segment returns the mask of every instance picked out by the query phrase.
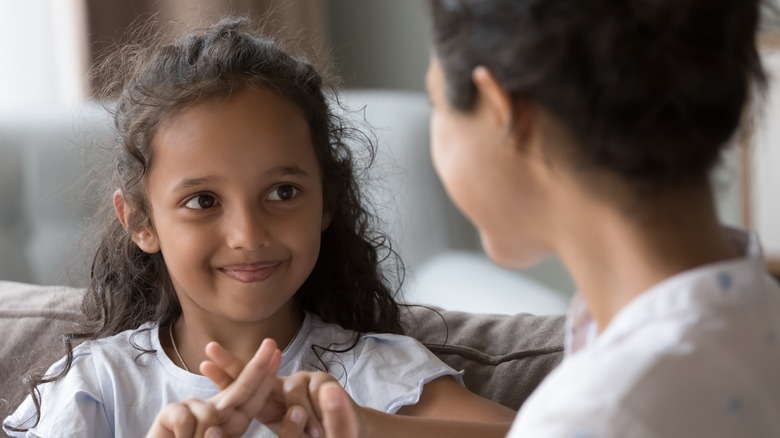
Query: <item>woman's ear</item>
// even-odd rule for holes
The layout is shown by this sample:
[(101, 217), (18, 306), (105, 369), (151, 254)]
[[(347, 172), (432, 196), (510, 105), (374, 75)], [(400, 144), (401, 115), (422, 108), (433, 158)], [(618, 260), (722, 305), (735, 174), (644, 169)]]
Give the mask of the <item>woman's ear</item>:
[(131, 238), (136, 245), (143, 251), (147, 253), (155, 253), (160, 251), (160, 246), (155, 232), (149, 225), (145, 225), (136, 230), (130, 230), (129, 226), (133, 214), (135, 214), (131, 207), (127, 203), (121, 190), (117, 189), (113, 195), (113, 205), (118, 219), (124, 228), (131, 233)]
[(481, 100), (480, 104), (485, 106), (488, 114), (492, 117), (497, 128), (497, 132), (504, 132), (515, 144), (515, 135), (521, 140), (529, 135), (530, 112), (517, 110), (522, 107), (515, 104), (509, 93), (503, 88), (489, 69), (483, 66), (477, 66), (472, 73), (472, 80), (476, 87)]

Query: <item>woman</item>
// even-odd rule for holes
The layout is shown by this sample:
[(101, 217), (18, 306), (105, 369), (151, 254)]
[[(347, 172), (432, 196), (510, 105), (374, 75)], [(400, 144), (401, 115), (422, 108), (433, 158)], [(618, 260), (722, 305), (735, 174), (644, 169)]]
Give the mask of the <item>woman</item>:
[[(571, 306), (565, 361), (546, 379), (522, 408), (509, 435), (519, 437), (780, 436), (780, 289), (766, 271), (755, 235), (724, 227), (718, 222), (709, 175), (737, 128), (751, 85), (765, 83), (755, 43), (760, 2), (719, 0), (610, 1), (606, 0), (433, 0), (434, 49), (426, 83), (434, 108), (431, 124), (434, 164), (451, 197), (479, 229), (486, 252), (501, 266), (525, 267), (552, 253), (558, 254), (575, 279), (579, 292)], [(362, 409), (353, 412), (339, 388), (329, 385), (319, 392), (327, 429), (333, 437), (380, 431)], [(445, 425), (413, 425), (422, 436), (424, 426), (447, 436)]]

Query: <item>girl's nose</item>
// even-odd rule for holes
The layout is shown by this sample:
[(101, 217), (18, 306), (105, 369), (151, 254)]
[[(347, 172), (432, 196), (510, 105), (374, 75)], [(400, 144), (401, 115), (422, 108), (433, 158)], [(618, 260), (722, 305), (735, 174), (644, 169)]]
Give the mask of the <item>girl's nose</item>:
[(225, 225), (227, 229), (227, 243), (229, 247), (233, 249), (252, 250), (262, 247), (268, 246), (270, 239), (270, 233), (261, 212), (251, 209), (243, 209), (230, 216)]

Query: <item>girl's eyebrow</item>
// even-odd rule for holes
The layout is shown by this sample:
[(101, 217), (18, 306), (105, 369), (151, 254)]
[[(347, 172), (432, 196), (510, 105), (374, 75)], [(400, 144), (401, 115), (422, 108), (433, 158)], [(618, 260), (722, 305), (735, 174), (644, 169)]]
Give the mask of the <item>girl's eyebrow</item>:
[(174, 191), (182, 191), (186, 190), (202, 185), (208, 184), (212, 184), (218, 182), (224, 178), (216, 176), (206, 176), (204, 177), (196, 178), (192, 178), (186, 179), (180, 182), (174, 187)]
[[(224, 180), (224, 177), (215, 176), (214, 175), (201, 177), (184, 179), (175, 186), (173, 190), (177, 192), (180, 191), (185, 191), (201, 185), (214, 184)], [(268, 170), (263, 174), (267, 177), (282, 176), (309, 176), (309, 173), (297, 166), (278, 166)]]
[(278, 166), (270, 169), (265, 172), (265, 176), (294, 176), (298, 175), (303, 176), (307, 176), (310, 174), (300, 167), (292, 165), (294, 166)]

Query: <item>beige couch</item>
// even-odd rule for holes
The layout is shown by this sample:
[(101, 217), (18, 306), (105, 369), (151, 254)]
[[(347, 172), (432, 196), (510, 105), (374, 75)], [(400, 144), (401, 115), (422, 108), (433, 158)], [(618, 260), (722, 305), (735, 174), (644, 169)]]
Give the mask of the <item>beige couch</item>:
[[(458, 370), (465, 370), (464, 379), (466, 386), (477, 393), (514, 409), (518, 408), (543, 378), (562, 358), (564, 316), (504, 315), (485, 315), (451, 311), (436, 312), (426, 307), (409, 307), (404, 316), (405, 327), (408, 333), (422, 342), (446, 363)], [(5, 418), (20, 401), (19, 397), (23, 389), (21, 378), (30, 369), (45, 368), (65, 353), (60, 339), (62, 333), (73, 328), (78, 316), (81, 289), (66, 287), (42, 286), (0, 281), (0, 332), (3, 338), (0, 348), (0, 417)]]

